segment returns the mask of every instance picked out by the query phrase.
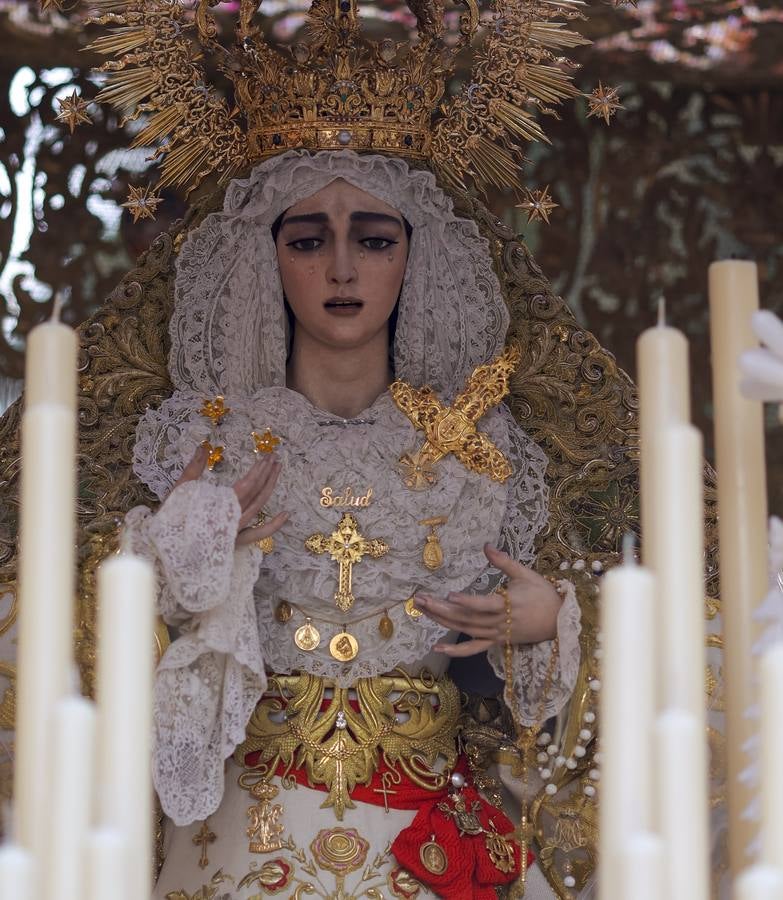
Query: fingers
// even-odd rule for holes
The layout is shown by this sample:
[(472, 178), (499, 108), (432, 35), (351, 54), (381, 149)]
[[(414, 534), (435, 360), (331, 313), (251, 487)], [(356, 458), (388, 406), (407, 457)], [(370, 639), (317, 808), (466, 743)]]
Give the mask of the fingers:
[(285, 523), (289, 518), (289, 512), (281, 512), (268, 521), (259, 526), (249, 527), (239, 532), (236, 541), (236, 546), (242, 546), (249, 545), (263, 539), (271, 536), (277, 532)]
[(529, 579), (531, 570), (514, 560), (507, 554), (492, 545), (488, 543), (484, 545), (484, 552), (490, 564), (501, 571), (510, 579), (518, 578), (525, 580)]
[(494, 641), (475, 639), (456, 644), (438, 644), (433, 647), (435, 651), (443, 654), (451, 658), (463, 658), (485, 652), (493, 645)]
[(451, 630), (459, 631), (472, 637), (485, 639), (495, 642), (502, 639), (506, 626), (505, 605), (503, 599), (497, 595), (479, 596), (460, 594), (450, 594), (448, 600), (440, 600), (427, 595), (417, 594), (416, 603), (428, 616), (439, 624)]
[(267, 456), (253, 465), (246, 475), (237, 481), (233, 486), (242, 510), (240, 521), (240, 529), (250, 524), (271, 495), (280, 473), (281, 467), (279, 460)]
[(206, 467), (208, 459), (208, 451), (203, 447), (199, 446), (196, 450), (193, 456), (182, 472), (179, 478), (174, 485), (175, 488), (186, 482), (197, 480), (203, 473)]

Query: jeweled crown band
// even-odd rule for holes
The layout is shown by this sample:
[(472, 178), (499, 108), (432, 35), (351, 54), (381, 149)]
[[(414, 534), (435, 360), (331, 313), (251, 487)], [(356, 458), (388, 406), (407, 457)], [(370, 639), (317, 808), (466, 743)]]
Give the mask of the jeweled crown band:
[(412, 159), (428, 159), (432, 138), (430, 133), (415, 129), (409, 129), (395, 125), (369, 125), (352, 121), (337, 124), (332, 121), (285, 127), (278, 124), (272, 127), (252, 129), (248, 132), (249, 147), (254, 157), (260, 160), (293, 149), (323, 150), (342, 149), (361, 151), (385, 152), (405, 156)]

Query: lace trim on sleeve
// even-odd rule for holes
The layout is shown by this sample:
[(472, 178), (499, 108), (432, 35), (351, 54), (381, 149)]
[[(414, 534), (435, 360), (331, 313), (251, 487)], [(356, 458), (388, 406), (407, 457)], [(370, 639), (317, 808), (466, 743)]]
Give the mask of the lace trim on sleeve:
[[(557, 618), (557, 636), (559, 644), (559, 651), (550, 682), (547, 678), (554, 641), (548, 641), (514, 647), (513, 656), (513, 696), (517, 712), (523, 725), (530, 726), (544, 721), (558, 714), (570, 697), (576, 684), (580, 661), (580, 610), (574, 586), (564, 578), (558, 584), (565, 597)], [(506, 678), (502, 646), (495, 646), (488, 651), (488, 657), (495, 672), (500, 678)]]
[(178, 624), (181, 634), (165, 652), (156, 675), (153, 702), (154, 731), (153, 780), (165, 812), (178, 826), (205, 818), (218, 808), (224, 791), (224, 761), (244, 738), (247, 721), (267, 685), (253, 593), (262, 557), (257, 548), (233, 548), (240, 508), (232, 489), (198, 481), (177, 488), (154, 516), (142, 508), (133, 509), (125, 521), (132, 547), (156, 562), (160, 585), (160, 608), (167, 621)]

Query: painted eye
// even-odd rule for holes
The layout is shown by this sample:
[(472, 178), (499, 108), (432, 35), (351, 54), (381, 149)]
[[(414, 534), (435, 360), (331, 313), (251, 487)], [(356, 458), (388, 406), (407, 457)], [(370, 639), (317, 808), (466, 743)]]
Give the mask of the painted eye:
[(370, 250), (385, 250), (390, 246), (398, 242), (392, 240), (378, 237), (364, 239), (360, 242)]
[(321, 239), (315, 238), (303, 238), (289, 243), (288, 246), (292, 247), (296, 250), (306, 252), (315, 250), (319, 248), (323, 242)]

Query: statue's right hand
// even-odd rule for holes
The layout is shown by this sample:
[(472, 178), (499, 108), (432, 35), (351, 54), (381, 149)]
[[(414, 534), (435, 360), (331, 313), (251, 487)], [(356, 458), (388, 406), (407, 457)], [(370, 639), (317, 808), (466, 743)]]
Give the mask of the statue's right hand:
[[(250, 544), (272, 535), (286, 522), (290, 514), (282, 512), (260, 525), (255, 525), (258, 515), (272, 494), (281, 470), (281, 464), (274, 455), (263, 455), (250, 469), (245, 475), (234, 483), (233, 488), (241, 507), (241, 512), (236, 543), (239, 546)], [(207, 448), (199, 447), (175, 484), (174, 489), (185, 483), (197, 480), (204, 474), (208, 460)]]

